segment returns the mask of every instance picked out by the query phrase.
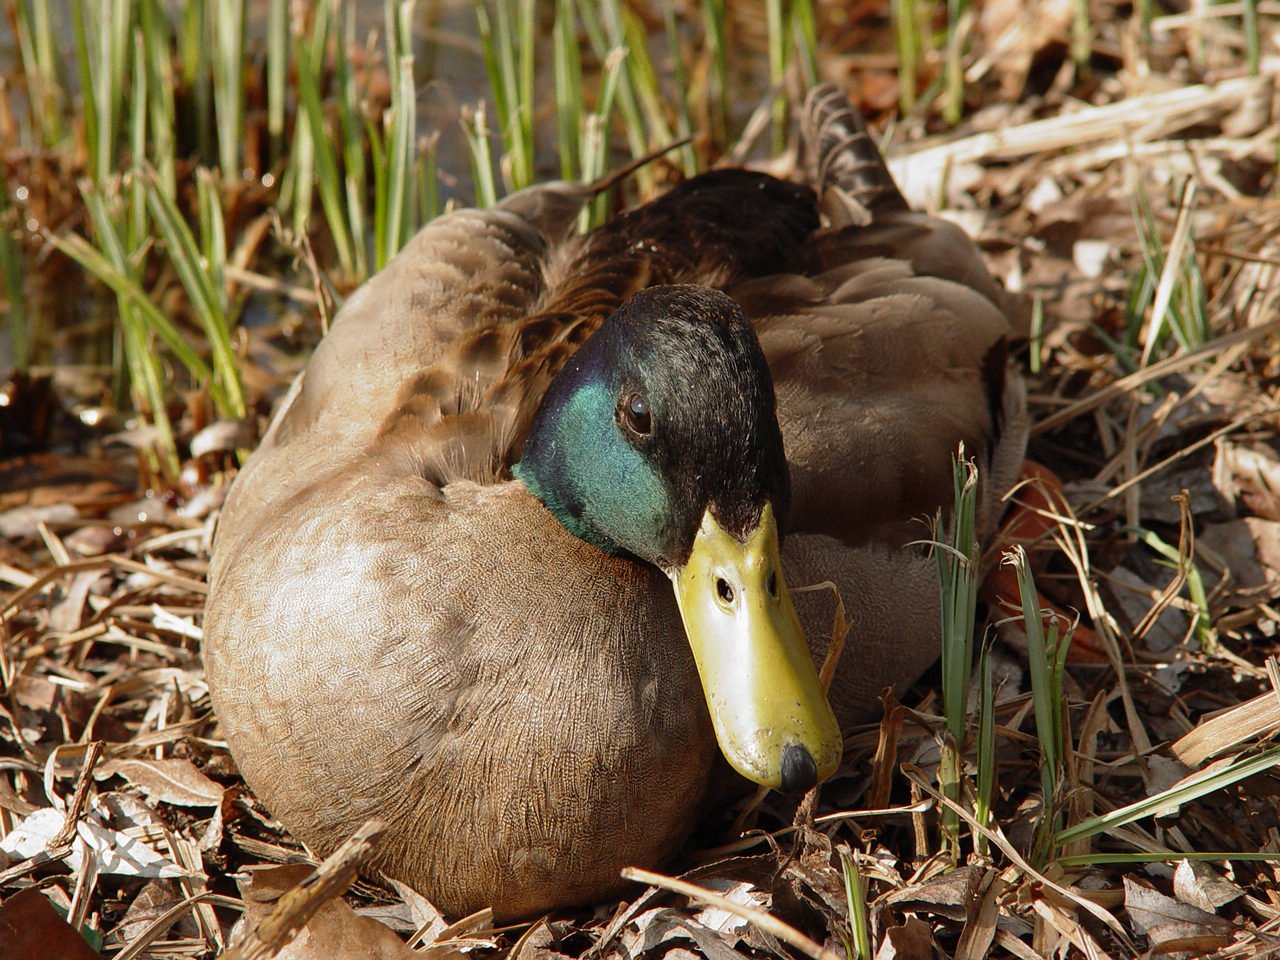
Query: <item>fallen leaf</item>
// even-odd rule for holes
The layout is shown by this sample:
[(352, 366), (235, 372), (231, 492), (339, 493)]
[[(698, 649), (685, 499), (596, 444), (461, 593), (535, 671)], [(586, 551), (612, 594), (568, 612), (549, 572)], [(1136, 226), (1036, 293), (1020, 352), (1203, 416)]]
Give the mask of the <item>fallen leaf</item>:
[(716, 933), (671, 908), (657, 908), (640, 915), (633, 923), (637, 928), (638, 936), (623, 939), (630, 955), (636, 957), (655, 951), (663, 952), (669, 957), (670, 951), (661, 950), (673, 940), (686, 940), (694, 942), (701, 952), (704, 960), (744, 960), (744, 955), (732, 947)]
[(102, 504), (118, 503), (136, 489), (138, 478), (136, 462), (114, 457), (86, 457), (41, 453), (0, 461), (0, 510), (20, 506), (40, 507), (55, 504), (92, 507)]
[[(1128, 631), (1132, 631), (1147, 615), (1159, 596), (1164, 584), (1148, 584), (1137, 574), (1125, 567), (1115, 567), (1101, 586), (1103, 596), (1108, 602), (1108, 609), (1115, 614)], [(1161, 653), (1174, 649), (1181, 643), (1189, 628), (1189, 621), (1185, 613), (1170, 604), (1162, 609), (1143, 637), (1142, 642), (1149, 651)], [(1166, 578), (1171, 578), (1173, 574), (1167, 573)]]
[(1189, 940), (1210, 942), (1214, 946), (1223, 946), (1231, 942), (1233, 929), (1232, 923), (1200, 909), (1166, 896), (1148, 885), (1126, 876), (1123, 880), (1125, 891), (1125, 907), (1137, 931), (1148, 938), (1154, 949), (1168, 942)]
[(966, 920), (969, 906), (975, 896), (986, 871), (975, 866), (965, 866), (931, 878), (921, 883), (890, 893), (884, 898), (885, 902), (901, 908), (909, 908), (959, 920)]
[(1218, 491), (1228, 502), (1238, 499), (1254, 514), (1267, 520), (1280, 521), (1280, 458), (1269, 446), (1259, 443), (1252, 446), (1246, 446), (1220, 439), (1216, 445), (1212, 476), (1213, 482)]
[[(718, 893), (734, 903), (760, 909), (767, 909), (770, 898), (766, 893), (750, 883), (723, 878), (714, 878), (704, 882), (705, 887)], [(720, 935), (740, 936), (746, 932), (750, 925), (748, 921), (721, 908), (712, 906), (700, 909), (693, 918), (704, 927)]]
[(218, 806), (225, 788), (206, 776), (189, 760), (182, 758), (164, 759), (126, 759), (100, 764), (94, 772), (95, 778), (100, 780), (115, 776), (119, 776), (140, 789), (150, 800), (181, 806)]
[(408, 907), (410, 917), (416, 930), (425, 930), (422, 943), (433, 943), (449, 925), (439, 910), (428, 900), (411, 887), (397, 880), (388, 877), (388, 881)]
[[(95, 815), (82, 818), (77, 825), (77, 836), (96, 854), (98, 871), (148, 879), (184, 877), (186, 873), (171, 859), (161, 854), (140, 838), (105, 826), (96, 817), (100, 815), (95, 810)], [(61, 830), (66, 818), (64, 812), (53, 808), (42, 808), (26, 817), (0, 841), (0, 851), (15, 861), (30, 859), (45, 851), (49, 843)], [(75, 843), (64, 861), (73, 872), (79, 872), (83, 865), (83, 847)]]
[[(410, 949), (389, 928), (374, 920), (360, 916), (339, 896), (322, 904), (292, 940), (275, 955), (276, 960), (416, 960), (422, 956)], [(246, 877), (237, 882), (247, 909), (242, 922), (256, 922), (269, 915), (278, 899), (314, 873), (314, 867), (298, 864), (248, 869)]]
[(1201, 861), (1181, 860), (1174, 873), (1174, 893), (1178, 900), (1209, 913), (1215, 913), (1222, 906), (1242, 896), (1244, 892), (1239, 886), (1222, 876), (1210, 865)]
[(29, 859), (44, 851), (48, 843), (61, 829), (66, 817), (62, 812), (51, 807), (45, 807), (37, 810), (22, 819), (10, 832), (0, 839), (0, 850), (15, 862)]
[(555, 949), (560, 945), (560, 941), (549, 923), (544, 920), (534, 925), (520, 940), (509, 960), (572, 960), (566, 954)]
[[(123, 946), (134, 940), (156, 920), (167, 913), (171, 908), (185, 899), (177, 883), (171, 880), (152, 880), (145, 884), (128, 908), (118, 927), (112, 932), (111, 943), (116, 946)], [(179, 924), (184, 936), (198, 936), (199, 930), (192, 913), (189, 911), (173, 917), (169, 925), (158, 932), (157, 937), (162, 937), (175, 925)]]
[[(1238, 590), (1246, 590), (1262, 586), (1267, 582), (1268, 574), (1260, 561), (1257, 546), (1251, 530), (1253, 523), (1273, 526), (1280, 532), (1280, 524), (1256, 518), (1240, 518), (1221, 523), (1207, 525), (1196, 537), (1197, 557), (1208, 556), (1216, 562), (1220, 561), (1224, 570), (1230, 573), (1233, 587)], [(1277, 575), (1274, 567), (1271, 572), (1272, 577)]]
[(916, 918), (908, 918), (904, 924), (888, 928), (875, 954), (875, 960), (932, 960), (933, 955), (931, 931), (927, 924)]
[(193, 436), (189, 444), (190, 454), (194, 459), (210, 454), (233, 452), (238, 448), (250, 448), (255, 441), (253, 426), (248, 420), (227, 421), (223, 420), (208, 425)]
[(17, 540), (37, 537), (40, 523), (64, 523), (75, 522), (79, 513), (73, 505), (66, 503), (59, 503), (40, 506), (22, 505), (0, 512), (0, 539)]
[(84, 939), (54, 908), (47, 897), (37, 890), (28, 889), (9, 897), (0, 907), (0, 955), (7, 960), (96, 960), (99, 956)]
[(188, 873), (171, 859), (161, 854), (140, 838), (131, 836), (125, 832), (112, 830), (88, 818), (77, 823), (77, 834), (97, 855), (99, 872), (152, 879), (185, 877)]

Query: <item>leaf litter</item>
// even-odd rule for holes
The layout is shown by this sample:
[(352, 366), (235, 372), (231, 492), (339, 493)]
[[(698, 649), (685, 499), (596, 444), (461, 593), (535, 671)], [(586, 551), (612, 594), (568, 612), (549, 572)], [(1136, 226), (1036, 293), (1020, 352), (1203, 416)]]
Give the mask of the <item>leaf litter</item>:
[[(1082, 621), (1081, 642), (1066, 666), (1064, 711), (1071, 752), (1064, 802), (1070, 826), (1133, 809), (1137, 815), (1063, 845), (1057, 858), (1031, 855), (1037, 820), (1044, 815), (1025, 656), (1015, 625), (1001, 626), (995, 718), (998, 771), (994, 824), (981, 825), (960, 805), (978, 841), (954, 864), (937, 832), (942, 799), (933, 787), (944, 725), (931, 676), (888, 707), (883, 722), (847, 732), (846, 765), (812, 806), (768, 796), (736, 834), (733, 815), (706, 827), (669, 877), (641, 874), (631, 899), (497, 930), (486, 914), (449, 921), (412, 889), (356, 874), (378, 825), (320, 865), (281, 829), (240, 781), (211, 712), (198, 652), (211, 533), (222, 486), (197, 482), (182, 497), (139, 495), (138, 434), (96, 432), (81, 452), (34, 452), (0, 462), (0, 898), (0, 956), (141, 957), (510, 957), (517, 960), (851, 956), (857, 917), (850, 883), (863, 884), (869, 944), (877, 960), (936, 956), (1250, 956), (1280, 950), (1280, 785), (1271, 766), (1214, 791), (1143, 808), (1143, 798), (1258, 756), (1280, 728), (1277, 626), (1280, 622), (1280, 367), (1277, 322), (1280, 215), (1274, 203), (1276, 19), (1262, 17), (1268, 52), (1260, 77), (1242, 74), (1240, 25), (1210, 8), (1153, 18), (1145, 46), (1125, 16), (1095, 17), (1091, 70), (1070, 62), (1073, 4), (991, 4), (968, 32), (971, 113), (953, 132), (912, 118), (895, 129), (889, 160), (918, 206), (958, 220), (977, 237), (1006, 286), (1042, 303), (1044, 319), (1025, 349), (1036, 425), (1029, 455), (1061, 479), (1062, 493), (1041, 503), (1051, 527), (1027, 545), (1046, 599)], [(864, 15), (826, 24), (823, 69), (873, 111), (896, 105), (894, 75), (856, 45), (872, 25)], [(258, 425), (189, 421), (191, 462), (228, 464)], [(35, 420), (48, 419), (54, 393), (29, 383), (8, 388)], [(265, 408), (282, 379), (255, 370), (250, 378)]]

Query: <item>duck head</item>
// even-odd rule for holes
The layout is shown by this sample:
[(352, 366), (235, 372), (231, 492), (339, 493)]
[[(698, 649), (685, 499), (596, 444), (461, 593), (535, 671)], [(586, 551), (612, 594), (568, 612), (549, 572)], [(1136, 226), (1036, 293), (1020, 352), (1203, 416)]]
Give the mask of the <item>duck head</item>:
[(546, 391), (515, 473), (571, 533), (609, 553), (635, 556), (660, 568), (671, 580), (721, 750), (738, 773), (759, 784), (799, 793), (832, 774), (841, 758), (841, 733), (822, 689), (784, 579), (779, 550), (779, 527), (786, 519), (790, 481), (768, 367), (751, 325), (737, 304), (720, 291), (700, 286), (651, 287), (632, 296), (580, 347)]

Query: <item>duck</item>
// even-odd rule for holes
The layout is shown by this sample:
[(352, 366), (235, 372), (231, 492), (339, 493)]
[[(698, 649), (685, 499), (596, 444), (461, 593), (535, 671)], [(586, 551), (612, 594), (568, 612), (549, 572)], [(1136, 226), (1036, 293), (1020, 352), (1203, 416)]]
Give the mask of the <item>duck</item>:
[[(795, 179), (735, 167), (705, 172), (583, 234), (576, 223), (600, 186), (554, 182), (519, 190), (488, 209), (457, 209), (430, 222), (390, 263), (348, 298), (232, 485), (217, 522), (202, 652), (214, 710), (236, 766), (255, 795), (297, 839), (324, 855), (372, 816), (387, 824), (371, 868), (412, 886), (451, 916), (489, 907), (500, 922), (601, 901), (623, 889), (622, 866), (660, 867), (677, 853), (726, 778), (802, 794), (838, 769), (844, 729), (873, 717), (883, 690), (912, 682), (938, 658), (938, 588), (921, 521), (952, 502), (952, 456), (960, 443), (981, 470), (977, 529), (989, 538), (1022, 460), (1027, 433), (1025, 388), (1009, 352), (1020, 327), (1018, 302), (991, 275), (973, 241), (956, 225), (908, 208), (861, 116), (839, 88), (818, 86), (805, 98)], [(832, 592), (812, 585), (835, 586), (846, 608), (850, 637), (826, 684), (817, 675), (831, 644)]]

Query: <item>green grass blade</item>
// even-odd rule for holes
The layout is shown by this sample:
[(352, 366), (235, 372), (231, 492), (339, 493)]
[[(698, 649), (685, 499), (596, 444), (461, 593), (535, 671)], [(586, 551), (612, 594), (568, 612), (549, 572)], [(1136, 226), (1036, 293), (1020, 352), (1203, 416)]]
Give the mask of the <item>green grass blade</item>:
[(419, 224), (426, 224), (440, 214), (439, 183), (436, 158), (438, 143), (438, 131), (426, 139), (417, 163), (419, 186), (417, 193), (419, 205)]
[(1105, 814), (1094, 817), (1058, 832), (1056, 842), (1061, 845), (1093, 837), (1152, 815), (1164, 809), (1193, 801), (1280, 765), (1280, 746), (1270, 748), (1249, 758), (1237, 760), (1223, 767), (1214, 767), (1200, 772), (1163, 791)]
[(414, 225), (414, 182), (416, 114), (415, 105), (414, 62), (412, 56), (403, 56), (399, 62), (395, 85), (398, 92), (389, 120), (389, 172), (385, 251), (388, 258), (400, 250), (412, 235)]
[[(145, 155), (157, 173), (162, 188), (172, 197), (176, 197), (176, 114), (173, 91), (177, 82), (171, 58), (171, 35), (169, 21), (160, 0), (140, 0), (139, 17), (144, 43), (150, 148)], [(139, 92), (135, 89), (132, 96), (139, 98)]]
[(1211, 862), (1280, 862), (1280, 852), (1183, 851), (1171, 851), (1164, 853), (1102, 853), (1059, 857), (1056, 862), (1064, 867), (1071, 867), (1116, 864), (1172, 863), (1184, 860)]
[(504, 167), (509, 187), (518, 190), (533, 183), (533, 22), (534, 8), (531, 0), (498, 0), (492, 18), (487, 4), (479, 0), (476, 5), (477, 21), (484, 50), (484, 56), (494, 102), (498, 131), (504, 150)]
[[(82, 91), (93, 91), (95, 81), (93, 60), (89, 43), (89, 25), (87, 21), (86, 4), (87, 0), (72, 0), (73, 33), (79, 82)], [(81, 95), (80, 102), (86, 142), (96, 158), (96, 144), (99, 138), (99, 114), (96, 97), (91, 95)], [(92, 161), (89, 166), (90, 173), (97, 179), (97, 166)]]
[(890, 14), (898, 57), (899, 94), (900, 112), (905, 115), (911, 113), (915, 109), (917, 90), (916, 85), (922, 46), (921, 29), (916, 7), (916, 0), (890, 0)]
[(482, 100), (474, 109), (463, 108), (461, 119), (470, 154), (475, 198), (475, 204), (479, 207), (488, 207), (497, 203), (497, 192), (490, 148), (485, 106)]
[(53, 38), (48, 0), (22, 0), (12, 15), (23, 73), (31, 92), (30, 98), (32, 121), (40, 133), (40, 139), (47, 146), (56, 146), (64, 140), (66, 132), (63, 122), (65, 97), (60, 74), (60, 60)]
[(966, 0), (947, 0), (948, 17), (944, 69), (943, 117), (946, 122), (953, 125), (958, 123), (962, 117), (964, 104), (964, 74), (963, 53), (964, 35), (961, 29), (962, 19), (968, 6)]
[(270, 144), (270, 157), (273, 164), (283, 152), (286, 114), (289, 43), (288, 14), (288, 0), (269, 0), (267, 30), (266, 70), (267, 74), (267, 127)]
[(15, 366), (18, 371), (25, 372), (32, 362), (32, 331), (27, 316), (24, 281), (26, 272), (20, 242), (15, 238), (12, 223), (12, 209), (8, 203), (9, 191), (6, 169), (0, 164), (0, 274), (3, 278), (8, 304), (8, 329)]
[(184, 86), (195, 95), (195, 115), (190, 120), (200, 157), (211, 161), (210, 140), (209, 134), (213, 112), (210, 69), (210, 55), (213, 45), (209, 33), (209, 16), (207, 10), (208, 0), (188, 0), (182, 11), (182, 65)]
[(1071, 40), (1071, 56), (1078, 68), (1086, 68), (1090, 61), (1092, 53), (1092, 29), (1089, 5), (1089, 0), (1073, 0), (1073, 14)]
[(219, 160), (224, 181), (229, 184), (237, 182), (242, 176), (240, 153), (243, 135), (244, 83), (245, 0), (221, 0), (208, 8), (213, 19), (212, 32), (214, 40), (213, 73), (213, 93), (218, 135)]
[(812, 0), (792, 0), (791, 11), (796, 48), (798, 52), (802, 76), (806, 91), (818, 83), (817, 61), (817, 25)]
[(580, 149), (579, 135), (584, 111), (580, 57), (572, 0), (556, 0), (556, 10), (552, 36), (553, 78), (555, 94), (558, 142), (560, 161), (560, 176), (567, 181), (578, 177)]
[[(979, 704), (977, 755), (977, 768), (975, 794), (975, 818), (982, 826), (990, 826), (992, 821), (992, 799), (994, 795), (996, 778), (995, 701), (991, 637), (983, 644), (979, 662)], [(979, 833), (974, 838), (975, 851), (984, 856), (988, 849), (988, 840), (984, 834)]]
[[(626, 48), (615, 48), (606, 59), (597, 109), (587, 116), (582, 139), (582, 174), (585, 181), (590, 182), (602, 176), (606, 171), (609, 142), (609, 123), (620, 78), (625, 68)], [(604, 194), (594, 198), (583, 212), (579, 222), (580, 229), (586, 230), (600, 225), (607, 218), (609, 197)]]
[[(623, 72), (619, 74), (615, 100), (632, 157), (641, 157), (648, 151), (651, 139), (646, 129), (645, 116), (650, 117), (650, 128), (659, 141), (666, 142), (672, 138), (658, 103), (661, 99), (656, 76), (647, 54), (649, 39), (647, 27), (617, 0), (606, 0), (601, 6), (604, 29), (611, 49), (624, 48), (628, 51)], [(653, 174), (650, 168), (644, 166), (634, 174), (643, 194), (650, 192), (653, 186)], [(641, 103), (645, 103), (645, 113), (641, 109)]]
[(728, 140), (728, 55), (726, 31), (726, 11), (725, 0), (706, 0), (702, 5), (705, 42), (712, 63), (709, 96), (711, 111), (711, 137), (716, 144), (725, 144)]
[[(245, 407), (236, 358), (231, 342), (229, 321), (226, 312), (226, 296), (219, 266), (202, 261), (195, 237), (177, 209), (152, 178), (148, 176), (146, 183), (148, 206), (169, 252), (170, 259), (209, 341), (212, 356), (213, 378), (210, 390), (216, 407), (223, 416), (237, 418), (244, 417)], [(219, 264), (225, 260), (225, 235), (221, 227), (221, 209), (214, 216), (210, 210), (208, 233), (212, 256)], [(216, 192), (207, 186), (206, 203), (217, 204)], [(220, 240), (224, 245), (221, 253), (214, 252), (211, 246)]]
[[(664, 9), (664, 21), (668, 43), (673, 52), (672, 67), (677, 90), (688, 91), (689, 85), (681, 45), (681, 37), (673, 7), (668, 5)], [(687, 93), (676, 98), (676, 132), (680, 138), (691, 138), (693, 129)], [(690, 177), (699, 173), (698, 155), (692, 143), (687, 143), (680, 150), (681, 165), (685, 176)]]
[(1060, 637), (1058, 620), (1052, 619), (1046, 633), (1034, 580), (1024, 549), (1019, 545), (1006, 552), (1003, 562), (1013, 567), (1018, 582), (1027, 647), (1034, 716), (1041, 755), (1040, 773), (1044, 814), (1037, 832), (1036, 857), (1042, 861), (1052, 854), (1053, 839), (1059, 825), (1058, 803), (1066, 753), (1063, 720), (1063, 682), (1066, 654), (1069, 647), (1072, 630)]
[[(133, 172), (139, 170), (146, 157), (148, 85), (144, 33), (139, 29), (135, 34), (135, 56), (133, 62), (133, 87), (131, 99), (129, 138)], [(141, 250), (148, 233), (147, 213), (144, 193), (140, 183), (135, 176), (129, 184), (130, 212), (127, 245), (132, 249)]]
[(1250, 76), (1258, 76), (1260, 71), (1261, 53), (1261, 43), (1256, 0), (1243, 0), (1243, 30), (1245, 38), (1246, 62)]
[(202, 263), (207, 276), (210, 294), (216, 302), (223, 319), (229, 314), (228, 288), (225, 275), (227, 248), (226, 228), (217, 183), (210, 170), (202, 168), (197, 171), (197, 187)]
[(324, 38), (327, 34), (327, 18), (322, 18), (319, 11), (327, 8), (322, 4), (317, 11), (317, 21), (311, 43), (296, 44), (297, 84), (310, 137), (310, 155), (314, 162), (317, 188), (327, 224), (343, 271), (354, 280), (361, 279), (368, 273), (362, 243), (355, 242), (349, 229), (344, 199), (345, 189), (332, 138), (325, 122), (322, 98)]
[(1134, 535), (1184, 576), (1188, 598), (1195, 608), (1192, 628), (1202, 651), (1211, 653), (1217, 649), (1217, 638), (1212, 627), (1212, 616), (1202, 575), (1190, 556), (1183, 556), (1177, 548), (1165, 542), (1153, 531), (1144, 528), (1125, 526), (1124, 530)]
[[(347, 51), (358, 49), (356, 31), (356, 7), (347, 4), (341, 39), (335, 45), (334, 79), (337, 89), (338, 126), (341, 149), (346, 223), (357, 258), (357, 267), (360, 277), (367, 275), (367, 256), (365, 238), (368, 234), (365, 201), (367, 182), (365, 155), (368, 125), (362, 113), (360, 89)], [(393, 85), (393, 104), (396, 89)], [(375, 239), (375, 265), (377, 243)]]
[[(935, 540), (939, 541), (934, 554), (939, 586), (942, 652), (943, 706), (947, 729), (939, 769), (939, 781), (944, 795), (957, 802), (960, 798), (966, 725), (966, 709), (973, 662), (973, 632), (976, 613), (978, 544), (975, 533), (975, 518), (978, 475), (975, 463), (964, 457), (962, 447), (958, 456), (953, 456), (953, 505), (950, 525), (944, 538), (941, 510), (934, 521)], [(953, 858), (959, 858), (959, 819), (949, 807), (942, 811), (941, 826)]]
[(784, 83), (790, 45), (790, 27), (789, 18), (784, 11), (782, 0), (765, 0), (765, 5), (768, 39), (769, 78), (773, 93), (770, 110), (772, 121), (772, 148), (775, 155), (785, 150), (788, 131), (788, 107)]
[(868, 960), (873, 956), (869, 917), (866, 900), (865, 879), (856, 862), (856, 855), (841, 849), (840, 854), (847, 906), (849, 912), (853, 946), (855, 952), (851, 960)]

